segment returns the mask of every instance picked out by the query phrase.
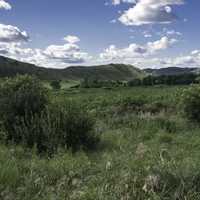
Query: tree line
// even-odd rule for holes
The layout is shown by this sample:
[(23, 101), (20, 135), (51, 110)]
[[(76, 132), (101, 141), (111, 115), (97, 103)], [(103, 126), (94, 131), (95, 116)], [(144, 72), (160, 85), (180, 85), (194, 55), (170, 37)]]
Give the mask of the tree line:
[(121, 80), (116, 81), (110, 80), (104, 81), (96, 79), (93, 79), (88, 77), (83, 79), (78, 87), (87, 88), (93, 88), (112, 87), (117, 87), (121, 86), (125, 87), (144, 86), (164, 85), (188, 85), (194, 83), (199, 83), (200, 81), (200, 76), (196, 74), (188, 73), (190, 74), (172, 75), (168, 75), (154, 76), (150, 75), (140, 79), (139, 78), (130, 80), (128, 81), (119, 81)]

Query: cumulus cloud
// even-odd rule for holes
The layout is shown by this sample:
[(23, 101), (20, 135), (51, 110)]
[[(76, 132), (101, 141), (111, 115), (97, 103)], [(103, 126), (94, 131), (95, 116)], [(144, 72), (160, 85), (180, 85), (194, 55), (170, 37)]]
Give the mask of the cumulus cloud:
[(170, 65), (170, 64), (174, 66), (183, 67), (200, 67), (200, 50), (195, 50), (193, 51), (187, 55), (184, 55), (176, 57), (172, 59), (169, 60), (172, 61), (167, 64)]
[(20, 45), (22, 44), (17, 44), (11, 43), (13, 44), (5, 43), (0, 43), (0, 54), (3, 55), (22, 61), (32, 63), (40, 66), (49, 67), (59, 68), (66, 67), (70, 64), (74, 64), (83, 63), (87, 61), (92, 58), (88, 55), (88, 53), (80, 51), (79, 47), (78, 46), (74, 46), (71, 44), (64, 44), (63, 46), (53, 45), (48, 46), (46, 49), (38, 49), (24, 48)]
[(136, 25), (137, 26), (148, 24), (157, 24), (155, 23), (161, 24), (165, 24), (170, 23), (178, 19), (174, 12), (173, 14), (172, 8), (171, 6), (177, 5), (181, 5), (185, 2), (182, 0), (138, 0), (137, 3), (122, 14), (119, 19), (122, 23), (128, 26)]
[(65, 44), (60, 46), (56, 45), (51, 45), (46, 48), (44, 52), (44, 53), (48, 58), (53, 59), (59, 60), (65, 63), (81, 63), (85, 62), (86, 59), (89, 58), (88, 54), (84, 52), (81, 51), (78, 45), (70, 43)]
[(136, 3), (136, 0), (112, 0), (112, 4), (115, 5), (120, 5), (122, 3)]
[(22, 31), (17, 27), (9, 25), (1, 24), (0, 25), (0, 42), (14, 42), (16, 43), (21, 42), (25, 41), (24, 42), (28, 41), (29, 37), (27, 33), (25, 32), (27, 31)]
[(106, 49), (105, 49), (103, 53), (100, 54), (100, 58), (108, 61), (112, 61), (117, 60), (121, 62), (127, 60), (132, 60), (139, 57), (144, 57), (152, 55), (162, 50), (164, 50), (172, 46), (177, 40), (172, 38), (164, 37), (160, 38), (162, 39), (156, 41), (150, 42), (144, 45), (141, 45), (133, 43), (128, 46), (129, 47), (123, 48), (118, 48), (114, 45), (112, 45)]
[(124, 48), (118, 48), (114, 45), (110, 45), (107, 49), (105, 49), (103, 53), (100, 54), (100, 58), (104, 60), (106, 60), (112, 62), (116, 60), (117, 61), (121, 60), (120, 61), (122, 62), (128, 59), (132, 59), (138, 57), (144, 56), (147, 52), (147, 49), (144, 47), (140, 45), (133, 43), (134, 44), (130, 44), (128, 47)]
[(195, 68), (200, 67), (200, 50), (195, 50), (185, 55), (176, 56), (174, 57), (162, 58), (144, 59), (143, 59), (142, 63), (143, 67), (145, 66), (154, 68), (173, 67), (184, 67)]
[(173, 45), (173, 44), (177, 42), (177, 39), (171, 38), (169, 38), (165, 36), (166, 37), (163, 37), (159, 40), (152, 42), (148, 42), (147, 45), (147, 50), (148, 48), (150, 52), (155, 52), (157, 51), (166, 49)]
[(4, 0), (0, 0), (0, 9), (11, 10), (12, 8), (12, 7), (9, 3)]
[(158, 35), (161, 36), (175, 36), (179, 37), (183, 35), (182, 33), (173, 29), (164, 28), (160, 31), (155, 33)]
[[(156, 57), (156, 55), (152, 56), (142, 56), (130, 57), (116, 56), (119, 54), (115, 53), (117, 50), (116, 46), (114, 49), (110, 48), (110, 52), (109, 52), (112, 56), (113, 60), (109, 59), (111, 58), (107, 53), (106, 55), (107, 61), (104, 56), (103, 58), (105, 58), (100, 60), (104, 63), (108, 63), (108, 62), (130, 64), (134, 65), (142, 69), (143, 68), (156, 68), (175, 67), (183, 67), (196, 68), (200, 67), (200, 50), (195, 50), (184, 55), (182, 55), (171, 57)], [(119, 48), (118, 51), (119, 53)]]
[(67, 35), (69, 36), (64, 37), (64, 40), (67, 42), (72, 44), (80, 42), (80, 40), (77, 36), (71, 35)]
[[(67, 66), (68, 64), (72, 64), (83, 63), (92, 58), (88, 55), (88, 53), (81, 51), (80, 47), (76, 44), (75, 43), (79, 41), (79, 38), (75, 36), (71, 37), (71, 36), (67, 38), (68, 42), (62, 45), (50, 45), (44, 49), (40, 49), (24, 48), (22, 45), (24, 44), (20, 41), (27, 41), (28, 39), (28, 35), (24, 32), (19, 31), (19, 29), (15, 27), (9, 26), (5, 28), (2, 26), (3, 27), (3, 31), (1, 31), (1, 25), (0, 28), (0, 54), (3, 55), (22, 61), (32, 63), (41, 66), (58, 68), (62, 68)], [(10, 30), (14, 30), (15, 31), (10, 31)]]
[(147, 38), (151, 38), (152, 36), (152, 34), (147, 33), (143, 35), (145, 36), (143, 37)]

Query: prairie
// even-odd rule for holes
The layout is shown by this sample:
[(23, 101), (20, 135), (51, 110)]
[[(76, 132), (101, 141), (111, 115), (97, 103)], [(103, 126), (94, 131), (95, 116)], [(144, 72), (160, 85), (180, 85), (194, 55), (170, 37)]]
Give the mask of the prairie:
[(199, 198), (200, 170), (200, 161), (199, 157), (200, 143), (200, 138), (199, 134), (200, 128), (197, 124), (189, 122), (181, 113), (179, 106), (182, 90), (190, 86), (156, 86), (152, 87), (117, 88), (109, 89), (65, 89), (58, 91), (51, 91), (51, 98), (58, 104), (70, 99), (79, 103), (95, 118), (95, 132), (100, 136), (100, 142), (94, 151), (79, 151), (75, 153), (61, 149), (52, 157), (38, 155), (34, 150), (28, 150), (18, 145), (9, 145), (1, 144), (0, 151), (0, 192), (1, 198), (6, 199), (20, 200), (24, 199), (92, 199), (108, 199), (112, 200), (125, 199), (189, 199), (193, 200)]

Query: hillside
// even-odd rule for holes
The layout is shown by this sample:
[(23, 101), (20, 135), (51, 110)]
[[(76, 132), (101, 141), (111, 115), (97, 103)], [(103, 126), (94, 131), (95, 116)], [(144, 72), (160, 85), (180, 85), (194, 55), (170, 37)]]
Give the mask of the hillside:
[(68, 78), (69, 79), (81, 79), (85, 77), (88, 77), (103, 80), (130, 80), (130, 79), (143, 77), (145, 74), (144, 72), (130, 65), (116, 64), (108, 64), (110, 65), (106, 65), (87, 67), (70, 67), (63, 70), (62, 69), (63, 76)]
[(60, 79), (65, 80), (63, 79), (74, 80), (80, 80), (88, 77), (92, 79), (107, 80), (130, 80), (136, 78), (140, 78), (146, 76), (147, 74), (156, 76), (165, 75), (178, 75), (192, 73), (199, 73), (199, 68), (186, 68), (172, 67), (156, 69), (146, 68), (148, 69), (141, 70), (131, 65), (119, 64), (113, 64), (94, 66), (76, 66), (70, 67), (63, 69), (56, 69), (40, 67), (32, 64), (26, 63), (11, 59), (6, 57), (0, 56), (0, 77), (7, 77), (14, 76), (17, 74), (26, 74), (35, 75), (42, 79), (47, 80), (56, 79)]
[(79, 80), (88, 77), (101, 80), (130, 80), (130, 79), (143, 77), (145, 74), (143, 71), (130, 65), (118, 64), (113, 64), (97, 66), (84, 67), (82, 66), (70, 67), (63, 69), (53, 69), (38, 67), (34, 65), (17, 61), (12, 59), (1, 56), (0, 57), (0, 77), (6, 77), (13, 76), (17, 74), (27, 74), (36, 75), (43, 79), (49, 80), (50, 79), (62, 79)]
[(169, 68), (152, 69), (151, 68), (145, 69), (143, 70), (147, 73), (155, 76), (166, 75), (178, 75), (190, 73), (197, 73), (198, 69), (197, 71), (197, 68), (188, 68), (172, 67), (167, 67)]

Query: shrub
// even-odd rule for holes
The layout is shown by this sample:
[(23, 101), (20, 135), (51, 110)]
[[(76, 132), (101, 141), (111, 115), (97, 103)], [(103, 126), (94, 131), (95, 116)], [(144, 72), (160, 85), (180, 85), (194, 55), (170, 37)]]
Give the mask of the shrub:
[(182, 97), (182, 101), (181, 105), (184, 113), (187, 118), (192, 121), (200, 122), (200, 86), (192, 86), (188, 89), (184, 90)]
[(86, 110), (81, 108), (81, 107), (76, 104), (69, 101), (65, 105), (57, 106), (53, 106), (50, 111), (49, 115), (51, 120), (52, 120), (52, 123), (56, 121), (57, 125), (56, 126), (57, 139), (56, 139), (61, 146), (69, 149), (71, 147), (72, 151), (76, 151), (82, 148), (85, 150), (94, 148), (98, 141), (98, 137), (94, 134), (94, 125), (95, 121), (93, 119)]
[(144, 109), (144, 107), (147, 102), (147, 99), (143, 96), (137, 96), (133, 98), (131, 97), (126, 97), (120, 100), (118, 104), (119, 106), (119, 113), (128, 112), (126, 111), (139, 113), (142, 112)]
[(135, 79), (128, 81), (127, 84), (129, 87), (138, 86), (140, 86), (142, 83), (141, 79)]
[(62, 89), (61, 88), (61, 81), (59, 80), (54, 80), (52, 81), (51, 81), (50, 85), (53, 89), (58, 90)]
[(28, 76), (19, 76), (13, 79), (9, 79), (1, 86), (0, 91), (1, 96), (0, 98), (1, 114), (3, 126), (5, 130), (5, 140), (8, 142), (13, 142), (16, 144), (22, 144), (26, 147), (31, 148), (36, 147), (39, 153), (43, 152), (54, 153), (60, 147), (67, 149), (72, 149), (73, 153), (81, 148), (88, 149), (94, 148), (99, 139), (93, 134), (94, 121), (87, 112), (72, 102), (68, 102), (63, 105), (56, 105), (49, 102), (47, 92), (40, 82), (35, 78)]
[(86, 150), (95, 148), (95, 146), (99, 139), (95, 136), (93, 131), (94, 123), (93, 119), (89, 115), (89, 114), (81, 109), (73, 103), (69, 102), (65, 105), (61, 105), (59, 106), (50, 104), (40, 115), (35, 115), (30, 118), (32, 119), (23, 118), (18, 125), (15, 126), (15, 133), (21, 136), (23, 142), (26, 147), (32, 148), (35, 146), (39, 153), (46, 152), (50, 154), (55, 153), (59, 147), (66, 149), (70, 149), (74, 152), (80, 149)]
[(0, 89), (0, 116), (7, 133), (7, 139), (12, 140), (16, 143), (19, 143), (22, 139), (21, 135), (16, 134), (15, 130), (15, 126), (21, 126), (21, 121), (25, 118), (31, 121), (32, 120), (32, 116), (41, 114), (48, 102), (48, 96), (47, 91), (40, 82), (37, 78), (25, 75), (26, 76), (18, 76), (12, 79), (8, 79), (3, 83), (1, 84)]

